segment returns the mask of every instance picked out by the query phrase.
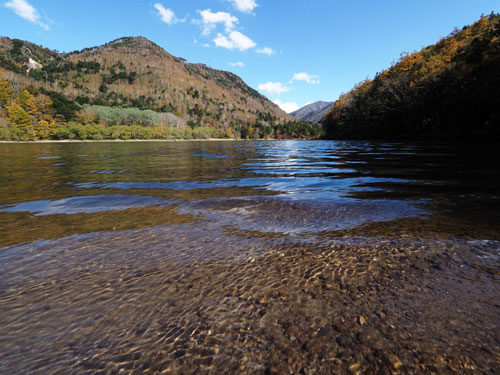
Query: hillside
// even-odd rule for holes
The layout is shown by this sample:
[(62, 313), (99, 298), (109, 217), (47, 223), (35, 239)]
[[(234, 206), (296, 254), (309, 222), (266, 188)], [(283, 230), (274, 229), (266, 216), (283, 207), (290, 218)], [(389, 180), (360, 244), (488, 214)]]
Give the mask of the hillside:
[(328, 111), (332, 106), (333, 102), (318, 101), (307, 105), (289, 114), (298, 119), (305, 121), (309, 121), (315, 123), (320, 122), (325, 116)]
[[(0, 100), (0, 126), (7, 127), (7, 122), (19, 126), (19, 108), (12, 107), (16, 103), (30, 116), (33, 128), (41, 121), (67, 122), (72, 121), (82, 124), (127, 125), (135, 124), (152, 126), (159, 125), (175, 128), (209, 128), (219, 136), (259, 138), (273, 136), (291, 137), (296, 128), (287, 124), (294, 119), (268, 99), (244, 83), (242, 79), (232, 73), (213, 69), (202, 64), (192, 64), (173, 56), (157, 45), (142, 37), (129, 37), (121, 38), (101, 46), (68, 53), (59, 53), (28, 42), (2, 37), (0, 41), (0, 79), (10, 94), (3, 93), (10, 99)], [(27, 94), (45, 103), (46, 116), (35, 116), (27, 104)], [(21, 95), (24, 89), (29, 93)]]
[(483, 16), (475, 23), (460, 30), (456, 29), (447, 37), (440, 40), (435, 44), (413, 53), (403, 53), (398, 63), (379, 74), (373, 79), (360, 82), (349, 92), (340, 96), (333, 108), (322, 121), (329, 139), (376, 139), (438, 137), (443, 138), (474, 137), (500, 137), (500, 15), (492, 13), (488, 16)]

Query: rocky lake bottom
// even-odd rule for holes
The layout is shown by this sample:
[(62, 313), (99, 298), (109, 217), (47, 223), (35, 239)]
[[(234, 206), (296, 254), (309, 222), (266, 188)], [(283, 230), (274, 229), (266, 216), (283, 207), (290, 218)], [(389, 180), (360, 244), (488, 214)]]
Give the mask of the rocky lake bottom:
[[(385, 176), (382, 183), (373, 166), (363, 182), (333, 180), (334, 188), (316, 174), (288, 179), (270, 177), (266, 185), (247, 176), (186, 180), (158, 181), (155, 167), (143, 181), (136, 176), (122, 181), (112, 173), (95, 176), (96, 165), (92, 163), (57, 184), (71, 191), (53, 191), (54, 177), (34, 179), (29, 198), (19, 188), (7, 195), (7, 186), (29, 182), (26, 175), (2, 174), (0, 224), (4, 245), (0, 251), (0, 374), (486, 374), (500, 373), (500, 245), (495, 184), (480, 191), (473, 185), (443, 193), (442, 184), (428, 178), (417, 184), (414, 176)], [(254, 156), (270, 155), (284, 144), (245, 144), (241, 147)], [(234, 152), (236, 145), (215, 146), (204, 144), (211, 156)], [(289, 145), (311, 172), (311, 155), (300, 150), (300, 143)], [(102, 165), (99, 170), (130, 170), (135, 166), (120, 160), (121, 165)], [(469, 198), (458, 205), (453, 201), (445, 205), (440, 197), (462, 199), (465, 191)], [(222, 166), (219, 160), (213, 167), (226, 173), (236, 164)], [(106, 155), (118, 155), (123, 145), (106, 150)], [(425, 194), (415, 194), (416, 186), (425, 186)], [(237, 169), (250, 163), (246, 154)], [(51, 160), (49, 171), (61, 160)], [(349, 169), (358, 167), (350, 157)], [(291, 174), (289, 160), (286, 166), (287, 178)], [(91, 154), (78, 149), (73, 154)], [(475, 185), (485, 181), (469, 179)], [(328, 171), (332, 165), (322, 160)]]

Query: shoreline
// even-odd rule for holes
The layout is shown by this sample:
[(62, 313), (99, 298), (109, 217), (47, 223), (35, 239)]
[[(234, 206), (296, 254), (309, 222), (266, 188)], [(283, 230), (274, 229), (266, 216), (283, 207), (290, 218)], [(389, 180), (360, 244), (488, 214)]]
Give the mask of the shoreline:
[(124, 140), (120, 139), (98, 140), (74, 140), (70, 139), (64, 140), (46, 140), (24, 141), (0, 141), (0, 144), (27, 144), (50, 143), (100, 143), (115, 142), (119, 143), (124, 142), (184, 142), (207, 141), (249, 141), (245, 139), (214, 138), (208, 138), (206, 139), (132, 139)]

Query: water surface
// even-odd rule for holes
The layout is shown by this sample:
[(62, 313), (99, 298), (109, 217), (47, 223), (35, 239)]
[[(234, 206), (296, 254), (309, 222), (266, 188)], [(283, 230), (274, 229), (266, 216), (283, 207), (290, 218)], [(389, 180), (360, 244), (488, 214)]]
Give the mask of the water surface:
[[(174, 223), (178, 214), (191, 214), (195, 224), (198, 219), (216, 220), (235, 229), (282, 233), (326, 233), (384, 223), (387, 231), (400, 230), (476, 238), (495, 238), (499, 222), (500, 171), (493, 156), (449, 145), (430, 146), (397, 143), (284, 141), (280, 142), (217, 142), (6, 144), (0, 146), (0, 211), (1, 245), (7, 246), (79, 233), (139, 228)], [(413, 226), (406, 226), (406, 219), (412, 219)]]
[(500, 334), (497, 321), (500, 311), (500, 173), (498, 153), (449, 144), (317, 141), (263, 141), (255, 142), (129, 142), (23, 144), (0, 144), (0, 373), (228, 373), (369, 373), (492, 373), (500, 368)]

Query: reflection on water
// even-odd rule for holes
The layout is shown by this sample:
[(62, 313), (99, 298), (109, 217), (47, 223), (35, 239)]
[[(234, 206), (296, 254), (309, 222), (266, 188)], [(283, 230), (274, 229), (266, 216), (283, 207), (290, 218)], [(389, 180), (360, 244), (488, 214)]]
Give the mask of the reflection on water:
[(168, 202), (160, 198), (148, 196), (120, 195), (111, 195), (87, 196), (80, 196), (67, 198), (54, 201), (47, 200), (24, 202), (9, 206), (5, 208), (0, 207), (0, 212), (29, 212), (37, 216), (60, 214), (91, 213), (106, 211), (110, 211), (123, 210), (132, 208), (164, 204)]
[(201, 374), (358, 374), (414, 373), (431, 374), (489, 374), (499, 372), (500, 344), (497, 319), (500, 313), (500, 172), (497, 155), (446, 145), (364, 142), (265, 141), (261, 142), (165, 142), (0, 144), (0, 373)]
[(425, 211), (405, 202), (385, 200), (372, 200), (368, 202), (348, 200), (327, 201), (323, 203), (311, 200), (296, 199), (295, 194), (292, 200), (285, 196), (279, 196), (273, 199), (258, 197), (236, 198), (219, 198), (190, 202), (180, 205), (178, 212), (201, 216), (214, 221), (223, 226), (249, 231), (276, 232), (285, 234), (300, 234), (297, 239), (304, 240), (300, 235), (306, 233), (311, 234), (326, 231), (350, 229), (368, 222), (378, 222), (391, 221), (403, 217), (411, 217), (423, 215)]
[[(408, 233), (413, 230), (403, 219), (418, 218), (419, 235), (427, 228), (432, 232), (481, 238), (495, 232), (499, 222), (499, 170), (495, 164), (495, 157), (450, 146), (371, 142), (330, 142), (285, 141), (281, 142), (214, 142), (5, 144), (0, 146), (0, 232), (4, 246), (55, 237), (38, 217), (45, 215), (66, 215), (64, 222), (69, 234), (76, 234), (79, 226), (86, 232), (90, 226), (81, 224), (89, 221), (100, 222), (99, 213), (105, 211), (126, 211), (148, 206), (160, 207), (167, 201), (177, 207), (177, 213), (193, 213), (229, 225), (233, 223), (236, 229), (293, 233), (343, 230), (386, 221), (389, 234), (403, 225)], [(131, 229), (140, 227), (135, 215), (120, 215), (120, 226)], [(150, 217), (149, 225), (164, 225), (171, 210), (166, 210), (163, 215), (156, 210)], [(29, 228), (40, 223), (40, 229), (35, 235)], [(250, 206), (252, 215), (245, 215), (241, 208)], [(107, 230), (107, 226), (96, 225), (92, 231)]]

